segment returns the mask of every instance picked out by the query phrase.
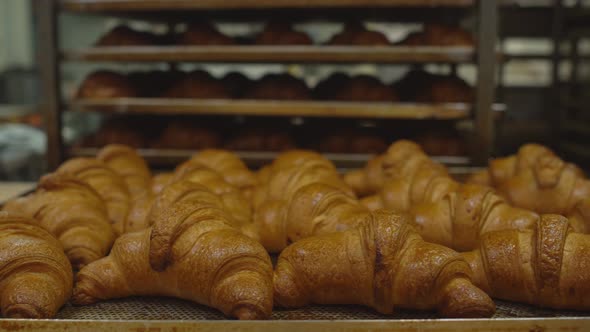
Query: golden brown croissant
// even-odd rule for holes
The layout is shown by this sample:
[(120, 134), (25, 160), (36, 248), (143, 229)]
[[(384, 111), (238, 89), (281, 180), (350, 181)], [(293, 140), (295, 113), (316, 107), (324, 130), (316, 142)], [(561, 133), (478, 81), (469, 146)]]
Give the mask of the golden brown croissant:
[(181, 171), (182, 168), (187, 167), (192, 164), (201, 164), (222, 174), (226, 182), (242, 190), (251, 190), (256, 184), (256, 177), (238, 156), (231, 152), (223, 150), (213, 149), (206, 149), (201, 151), (190, 159), (177, 167), (176, 171)]
[(97, 158), (103, 162), (123, 179), (126, 184), (129, 193), (133, 199), (143, 195), (151, 190), (151, 173), (145, 160), (132, 148), (124, 145), (116, 144), (109, 144), (99, 151)]
[[(409, 213), (417, 230), (427, 241), (441, 244), (460, 251), (471, 250), (477, 246), (481, 234), (495, 230), (533, 228), (539, 216), (530, 211), (512, 207), (490, 187), (473, 184), (461, 185), (450, 177), (443, 166), (431, 160), (419, 150), (408, 154), (392, 153), (384, 156), (383, 167), (385, 175), (388, 179), (378, 194), (364, 198), (362, 202), (372, 210), (386, 208), (395, 211)], [(394, 143), (391, 150), (396, 151)]]
[(122, 178), (104, 163), (99, 160), (91, 158), (75, 158), (67, 161), (58, 168), (57, 173), (67, 174), (75, 177), (86, 183), (94, 189), (105, 202), (108, 214), (114, 229), (115, 233), (120, 234), (124, 232), (125, 221), (131, 208), (131, 198), (125, 182)]
[(216, 308), (227, 315), (241, 319), (261, 319), (269, 317), (272, 309), (272, 267), (270, 258), (261, 245), (243, 235), (230, 224), (219, 197), (199, 185), (186, 181), (180, 181), (167, 186), (154, 203), (149, 217), (154, 226), (145, 230), (123, 235), (116, 242), (109, 256), (85, 267), (78, 275), (73, 300), (74, 304), (88, 304), (101, 300), (137, 295), (157, 295), (178, 297)]
[[(590, 196), (590, 181), (586, 179), (583, 173), (576, 165), (564, 162), (549, 149), (543, 146), (535, 144), (527, 144), (520, 148), (517, 155), (491, 161), (487, 174), (487, 179), (507, 200), (516, 206), (542, 213), (552, 213), (571, 216), (571, 222), (576, 232), (590, 233), (590, 206), (585, 202)], [(475, 181), (482, 182), (486, 177), (484, 172), (475, 176)]]
[(164, 188), (166, 186), (171, 183), (171, 179), (173, 178), (174, 174), (173, 172), (163, 172), (165, 173), (160, 173), (154, 176), (152, 179), (151, 189), (152, 193), (156, 195), (160, 193)]
[(274, 291), (276, 304), (286, 307), (300, 307), (310, 303), (327, 304), (359, 304), (371, 307), (382, 313), (391, 314), (395, 308), (407, 308), (423, 310), (435, 310), (443, 317), (491, 317), (496, 309), (494, 303), (484, 292), (472, 284), (469, 266), (460, 254), (442, 246), (424, 242), (402, 216), (382, 211), (369, 214), (364, 224), (348, 231), (306, 238), (291, 245), (280, 254), (274, 275)]
[(495, 298), (558, 309), (590, 310), (590, 273), (587, 268), (590, 264), (590, 236), (572, 232), (565, 217), (557, 215), (543, 215), (534, 229), (525, 231), (509, 230), (489, 233), (482, 237), (478, 250), (463, 254), (474, 273), (474, 283)]
[(22, 214), (30, 218), (35, 218), (40, 226), (58, 238), (62, 244), (66, 254), (75, 270), (106, 255), (114, 240), (114, 234), (108, 218), (106, 208), (101, 198), (91, 187), (76, 179), (68, 176), (57, 174), (51, 174), (41, 178), (36, 192), (28, 196), (16, 199), (6, 203), (3, 208), (6, 211)]
[(376, 157), (368, 162), (364, 169), (353, 171), (345, 175), (345, 182), (360, 196), (364, 196), (378, 192), (387, 181), (411, 177), (417, 168), (427, 167), (442, 175), (447, 175), (448, 172), (444, 166), (432, 161), (416, 143), (406, 140), (399, 140), (391, 145), (385, 154)]
[(72, 268), (59, 241), (46, 231), (36, 225), (37, 221), (0, 211), (0, 305), (2, 316), (6, 318), (52, 318), (70, 297), (73, 285)]
[(265, 169), (264, 174), (260, 176), (263, 184), (255, 189), (252, 199), (254, 212), (252, 223), (241, 228), (245, 234), (259, 241), (269, 252), (279, 252), (290, 243), (311, 235), (341, 231), (357, 225), (360, 217), (369, 211), (358, 203), (349, 187), (344, 184), (331, 162), (317, 154), (306, 151), (284, 153)]

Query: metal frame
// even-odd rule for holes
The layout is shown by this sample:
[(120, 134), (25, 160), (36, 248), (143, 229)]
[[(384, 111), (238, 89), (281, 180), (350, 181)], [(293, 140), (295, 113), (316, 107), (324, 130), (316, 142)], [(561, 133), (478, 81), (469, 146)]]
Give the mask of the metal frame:
[[(498, 18), (498, 0), (478, 0), (476, 9), (477, 21), (477, 60), (478, 74), (476, 90), (476, 101), (474, 105), (474, 124), (473, 135), (475, 143), (471, 153), (473, 163), (480, 165), (484, 165), (492, 154), (494, 145), (494, 121), (492, 109), (495, 95), (496, 57), (496, 46)], [(61, 117), (62, 111), (61, 98), (59, 45), (57, 31), (59, 4), (59, 0), (44, 0), (36, 2), (39, 17), (38, 32), (42, 57), (40, 60), (43, 86), (43, 109), (45, 117), (45, 124), (48, 137), (47, 153), (49, 170), (54, 170), (66, 157), (61, 133), (62, 125)]]

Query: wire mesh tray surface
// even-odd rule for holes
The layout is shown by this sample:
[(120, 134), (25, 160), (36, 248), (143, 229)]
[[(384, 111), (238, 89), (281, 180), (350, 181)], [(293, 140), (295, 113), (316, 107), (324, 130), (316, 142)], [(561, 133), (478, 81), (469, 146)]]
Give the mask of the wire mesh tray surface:
[[(76, 306), (66, 305), (58, 314), (57, 319), (84, 320), (227, 320), (225, 316), (217, 310), (187, 301), (170, 298), (150, 297), (136, 297), (106, 301), (88, 306)], [(410, 319), (434, 319), (438, 317), (433, 313), (427, 313), (420, 311), (398, 310), (392, 315), (386, 315), (380, 314), (370, 308), (355, 305), (325, 306), (314, 305), (296, 309), (285, 309), (277, 308), (273, 310), (271, 320), (375, 320)], [(529, 318), (536, 317), (540, 318), (569, 317), (590, 317), (590, 313), (535, 308), (530, 306), (502, 301), (496, 301), (497, 310), (494, 318)]]

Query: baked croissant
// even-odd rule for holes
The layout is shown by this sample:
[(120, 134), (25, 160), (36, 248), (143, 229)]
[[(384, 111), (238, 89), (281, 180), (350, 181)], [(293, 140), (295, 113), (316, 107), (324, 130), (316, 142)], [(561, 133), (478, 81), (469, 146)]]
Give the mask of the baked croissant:
[(107, 165), (111, 169), (120, 176), (125, 183), (130, 196), (130, 206), (124, 222), (118, 226), (119, 233), (123, 233), (130, 232), (146, 228), (145, 218), (148, 212), (154, 198), (152, 192), (152, 176), (146, 161), (133, 149), (127, 146), (115, 144), (110, 144), (99, 151), (97, 158)]
[(0, 305), (2, 316), (6, 318), (52, 318), (70, 297), (73, 285), (72, 268), (59, 241), (46, 231), (36, 225), (37, 221), (0, 211)]
[[(490, 187), (473, 184), (459, 184), (450, 177), (443, 166), (431, 160), (424, 154), (418, 151), (407, 155), (402, 158), (403, 154), (390, 154), (384, 157), (384, 173), (388, 179), (378, 194), (364, 198), (362, 202), (372, 210), (386, 208), (395, 211), (409, 213), (417, 230), (427, 241), (441, 244), (459, 251), (471, 250), (477, 246), (480, 236), (490, 231), (509, 229), (531, 229), (538, 219), (538, 215), (530, 211), (512, 207)], [(401, 158), (392, 158), (397, 155)]]
[(475, 284), (495, 298), (557, 309), (590, 310), (590, 274), (587, 268), (590, 264), (590, 236), (573, 232), (569, 226), (567, 218), (557, 215), (543, 215), (534, 229), (524, 231), (510, 230), (489, 233), (482, 237), (479, 249), (463, 254), (471, 267)]
[(190, 159), (177, 167), (176, 172), (181, 171), (183, 167), (187, 167), (192, 164), (201, 164), (222, 174), (226, 182), (242, 190), (251, 190), (256, 184), (256, 176), (247, 167), (244, 163), (238, 156), (231, 152), (223, 150), (211, 149), (206, 149), (201, 151)]
[(472, 284), (470, 268), (460, 254), (442, 246), (424, 242), (402, 216), (382, 211), (369, 214), (364, 224), (344, 232), (311, 237), (301, 240), (285, 249), (279, 257), (274, 274), (274, 291), (276, 304), (285, 307), (300, 307), (311, 303), (326, 304), (359, 304), (371, 307), (384, 314), (391, 314), (395, 308), (406, 308), (424, 310), (436, 310), (442, 317), (491, 317), (495, 310), (494, 302), (481, 290)]
[(117, 240), (109, 256), (85, 267), (77, 276), (77, 284), (74, 290), (73, 303), (83, 305), (107, 299), (138, 295), (157, 295), (178, 297), (216, 308), (229, 316), (241, 319), (261, 319), (269, 317), (272, 309), (272, 265), (269, 256), (261, 245), (243, 235), (230, 224), (219, 197), (198, 185), (185, 180), (168, 185), (158, 197), (151, 210), (149, 217), (154, 226), (142, 231), (125, 234)]
[(252, 199), (254, 212), (252, 223), (244, 226), (242, 230), (245, 234), (257, 240), (270, 252), (279, 252), (290, 243), (311, 235), (341, 231), (357, 225), (359, 220), (357, 215), (366, 213), (367, 209), (361, 206), (350, 189), (341, 179), (332, 163), (318, 154), (306, 151), (286, 152), (281, 155), (259, 175), (262, 184), (254, 190)]
[(114, 240), (114, 234), (108, 218), (106, 208), (101, 198), (91, 187), (76, 179), (62, 174), (50, 174), (41, 178), (36, 192), (30, 195), (7, 202), (2, 209), (6, 211), (21, 214), (27, 217), (36, 219), (41, 227), (55, 236), (61, 242), (66, 255), (76, 270), (106, 255)]
[(126, 219), (131, 207), (131, 198), (125, 182), (122, 178), (104, 163), (99, 160), (91, 158), (75, 158), (69, 160), (64, 163), (57, 169), (57, 173), (67, 174), (75, 177), (86, 183), (96, 191), (104, 201), (106, 205), (109, 218), (116, 234), (120, 234), (124, 232), (124, 226)]
[(133, 199), (143, 195), (151, 190), (151, 173), (145, 160), (134, 149), (124, 145), (114, 144), (110, 144), (100, 150), (96, 158), (100, 160), (121, 177), (125, 183), (129, 193)]
[[(552, 213), (570, 216), (570, 221), (575, 231), (586, 233), (590, 232), (590, 206), (586, 201), (590, 194), (590, 181), (586, 179), (583, 173), (576, 165), (564, 162), (549, 149), (543, 146), (535, 144), (527, 144), (520, 148), (517, 155), (491, 161), (487, 174), (487, 179), (507, 200), (516, 206), (542, 213)], [(475, 181), (483, 182), (486, 176), (478, 174)]]
[(384, 184), (391, 180), (407, 178), (414, 172), (417, 167), (421, 167), (425, 164), (434, 171), (442, 175), (447, 175), (448, 172), (444, 166), (432, 161), (416, 143), (406, 140), (399, 140), (391, 145), (385, 154), (376, 157), (368, 162), (364, 169), (353, 171), (345, 175), (344, 180), (360, 196), (364, 196), (376, 193), (382, 188)]

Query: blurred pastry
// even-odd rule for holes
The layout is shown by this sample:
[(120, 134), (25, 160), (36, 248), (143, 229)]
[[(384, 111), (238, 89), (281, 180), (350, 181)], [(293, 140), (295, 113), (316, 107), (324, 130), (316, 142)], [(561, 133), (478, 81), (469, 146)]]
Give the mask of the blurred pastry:
[(268, 74), (255, 83), (245, 94), (244, 98), (249, 99), (283, 100), (306, 100), (310, 98), (310, 92), (305, 82), (287, 74)]
[(420, 70), (412, 70), (405, 75), (401, 80), (393, 84), (394, 89), (398, 92), (401, 100), (404, 101), (430, 103), (460, 103), (458, 102), (471, 103), (474, 99), (474, 91), (472, 87), (459, 77), (452, 75), (436, 75)]
[(332, 99), (334, 95), (346, 85), (351, 79), (349, 76), (343, 73), (334, 73), (327, 78), (317, 84), (314, 89), (313, 92), (314, 99), (325, 100)]
[(346, 24), (343, 30), (339, 33), (333, 36), (331, 40), (327, 43), (330, 45), (347, 45), (370, 46), (385, 46), (390, 44), (389, 40), (383, 33), (366, 29), (361, 23), (356, 22)]
[(454, 135), (450, 133), (438, 132), (433, 132), (429, 133), (426, 133), (419, 136), (415, 137), (415, 141), (419, 144), (428, 155), (439, 156), (461, 156), (467, 154), (467, 148), (464, 143), (458, 135)]
[(104, 35), (96, 42), (95, 46), (138, 46), (153, 45), (157, 43), (157, 38), (153, 34), (146, 32), (140, 32), (132, 29), (127, 26), (123, 25), (119, 25), (114, 28)]
[(231, 97), (223, 84), (223, 83), (219, 81), (206, 72), (198, 70), (186, 74), (176, 82), (172, 84), (170, 88), (165, 91), (161, 96), (165, 98), (184, 98), (207, 99), (223, 99)]
[(422, 45), (427, 46), (473, 46), (475, 42), (471, 33), (460, 27), (437, 24), (425, 24), (422, 31), (409, 34), (406, 38), (399, 43), (401, 45), (414, 46), (418, 46)]
[(77, 92), (77, 98), (98, 99), (113, 98), (136, 97), (138, 96), (138, 91), (127, 76), (110, 71), (102, 70), (91, 73), (88, 75), (80, 86)]
[(382, 137), (372, 134), (367, 134), (354, 130), (346, 130), (328, 135), (321, 140), (318, 146), (319, 151), (323, 152), (338, 153), (361, 153), (374, 154), (381, 153), (386, 150), (387, 144)]
[(230, 95), (234, 98), (241, 98), (248, 89), (250, 88), (253, 83), (248, 77), (240, 73), (236, 72), (232, 72), (227, 74), (223, 77), (221, 81)]
[(262, 45), (309, 45), (313, 44), (311, 38), (305, 33), (296, 31), (287, 23), (272, 22), (267, 24), (262, 32), (256, 37), (255, 44)]
[(264, 128), (249, 128), (240, 132), (225, 143), (225, 148), (230, 150), (239, 151), (283, 151), (296, 148), (296, 145), (293, 139), (287, 132), (279, 130), (271, 130)]
[(378, 79), (374, 77), (366, 75), (358, 75), (350, 79), (335, 92), (331, 99), (343, 101), (355, 101), (378, 102), (391, 102), (399, 100), (398, 96), (392, 87), (383, 83)]
[(220, 143), (220, 138), (218, 134), (207, 128), (197, 125), (193, 123), (179, 120), (174, 120), (169, 123), (156, 141), (151, 145), (155, 148), (170, 149), (201, 150), (200, 149), (219, 147)]
[(137, 89), (141, 96), (150, 97), (157, 97), (161, 92), (169, 89), (172, 85), (184, 77), (184, 73), (177, 71), (172, 71), (155, 70), (151, 71), (132, 72), (128, 74), (128, 77)]
[(187, 45), (230, 45), (234, 44), (233, 39), (219, 32), (212, 24), (203, 22), (193, 23), (188, 25), (186, 30), (177, 37), (178, 44)]

